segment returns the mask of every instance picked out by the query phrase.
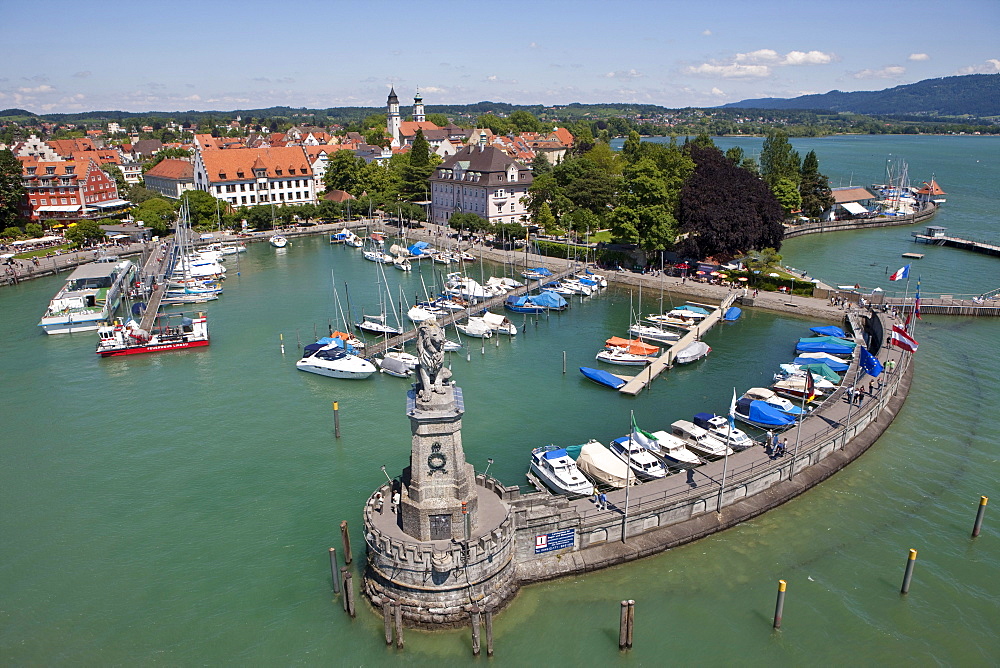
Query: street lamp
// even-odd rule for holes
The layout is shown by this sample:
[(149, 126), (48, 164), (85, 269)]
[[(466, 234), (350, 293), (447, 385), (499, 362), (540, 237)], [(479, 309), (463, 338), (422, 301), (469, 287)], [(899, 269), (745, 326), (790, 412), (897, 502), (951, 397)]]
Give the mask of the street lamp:
[(484, 472), (484, 476), (488, 474), (488, 471), (494, 460), (493, 458), (488, 458), (487, 460), (488, 464), (486, 469)]
[(386, 477), (388, 482), (391, 484), (392, 480), (388, 475), (386, 471), (386, 465), (382, 465), (380, 468), (383, 473)]

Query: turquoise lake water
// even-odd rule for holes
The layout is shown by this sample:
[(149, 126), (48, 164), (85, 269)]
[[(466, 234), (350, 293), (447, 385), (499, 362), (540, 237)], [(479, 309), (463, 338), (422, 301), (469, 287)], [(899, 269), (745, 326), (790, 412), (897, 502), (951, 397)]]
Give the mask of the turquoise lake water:
[[(340, 547), (338, 523), (348, 519), (359, 558), (361, 504), (383, 478), (379, 465), (396, 474), (408, 463), (409, 425), (404, 413), (406, 381), (384, 376), (353, 383), (296, 372), (297, 347), (336, 322), (332, 288), (335, 282), (345, 307), (348, 290), (354, 316), (378, 308), (377, 276), (357, 254), (316, 237), (294, 241), (284, 253), (258, 243), (233, 266), (223, 299), (207, 305), (214, 340), (207, 350), (102, 361), (93, 353), (96, 336), (44, 336), (35, 324), (63, 280), (55, 276), (0, 290), (0, 421), (0, 659), (6, 665), (427, 665), (471, 662), (469, 631), (408, 633), (403, 653), (384, 647), (380, 619), (361, 606), (356, 620), (347, 619), (330, 589), (327, 547)], [(915, 334), (921, 344), (911, 396), (891, 428), (861, 460), (795, 501), (729, 531), (633, 564), (526, 588), (496, 622), (496, 664), (897, 665), (996, 665), (1000, 650), (1000, 514), (991, 506), (980, 538), (968, 539), (980, 495), (997, 494), (1000, 383), (994, 370), (1000, 323), (995, 319), (924, 317)], [(745, 309), (745, 320), (710, 331), (711, 356), (696, 365), (671, 371), (638, 398), (626, 398), (582, 380), (575, 367), (590, 364), (604, 337), (623, 333), (635, 295), (613, 289), (560, 315), (517, 322), (525, 331), (514, 340), (490, 341), (450, 360), (466, 401), (463, 439), (469, 461), (509, 484), (523, 484), (531, 447), (614, 437), (626, 431), (632, 409), (640, 426), (660, 428), (700, 410), (724, 410), (733, 391), (764, 383), (810, 325), (808, 321)], [(813, 148), (834, 184), (881, 182), (887, 154), (907, 159), (913, 181), (937, 178), (949, 200), (934, 221), (958, 235), (998, 239), (997, 139), (981, 137), (836, 137), (793, 141), (801, 154)], [(802, 237), (785, 243), (785, 261), (833, 284), (855, 283), (892, 289), (884, 275), (902, 266), (901, 252), (926, 253), (913, 267), (927, 293), (978, 293), (1000, 287), (1000, 259), (947, 248), (913, 246), (908, 227)], [(637, 600), (635, 648), (627, 654), (617, 650), (618, 601)], [(388, 269), (387, 282), (410, 300), (436, 273), (427, 266), (409, 277)], [(788, 580), (783, 629), (770, 630), (777, 579)], [(920, 550), (910, 595), (898, 595), (908, 548)], [(343, 438), (333, 439), (332, 401), (340, 401)], [(660, 294), (643, 294), (643, 312), (657, 308)], [(752, 150), (761, 140), (718, 140)]]

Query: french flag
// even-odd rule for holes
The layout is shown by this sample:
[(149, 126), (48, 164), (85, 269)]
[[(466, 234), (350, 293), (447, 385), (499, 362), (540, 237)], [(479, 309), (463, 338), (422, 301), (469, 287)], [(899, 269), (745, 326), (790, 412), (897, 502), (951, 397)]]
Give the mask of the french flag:
[(897, 281), (908, 278), (908, 274), (910, 265), (908, 264), (898, 270), (891, 275), (889, 279), (891, 281)]
[(913, 353), (917, 351), (919, 343), (908, 334), (903, 326), (899, 325), (894, 325), (892, 329), (891, 338), (892, 344), (901, 349)]

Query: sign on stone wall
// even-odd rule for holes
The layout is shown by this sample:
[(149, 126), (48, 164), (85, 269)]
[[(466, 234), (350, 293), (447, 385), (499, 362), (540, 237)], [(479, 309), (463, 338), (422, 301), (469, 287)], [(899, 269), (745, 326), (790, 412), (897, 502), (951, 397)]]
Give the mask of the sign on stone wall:
[(575, 546), (575, 529), (571, 528), (545, 534), (540, 534), (535, 536), (535, 554), (543, 553)]

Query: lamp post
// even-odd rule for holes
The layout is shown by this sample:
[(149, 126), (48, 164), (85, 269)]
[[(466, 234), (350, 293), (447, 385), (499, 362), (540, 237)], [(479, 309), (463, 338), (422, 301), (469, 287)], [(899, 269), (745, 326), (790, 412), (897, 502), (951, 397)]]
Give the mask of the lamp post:
[(391, 479), (386, 471), (386, 465), (382, 465), (380, 468), (384, 475), (386, 476), (387, 480), (390, 484), (392, 483), (392, 479)]
[(488, 458), (487, 460), (488, 464), (485, 471), (484, 472), (484, 476), (488, 475), (488, 473), (490, 466), (494, 463), (494, 459), (492, 458)]

